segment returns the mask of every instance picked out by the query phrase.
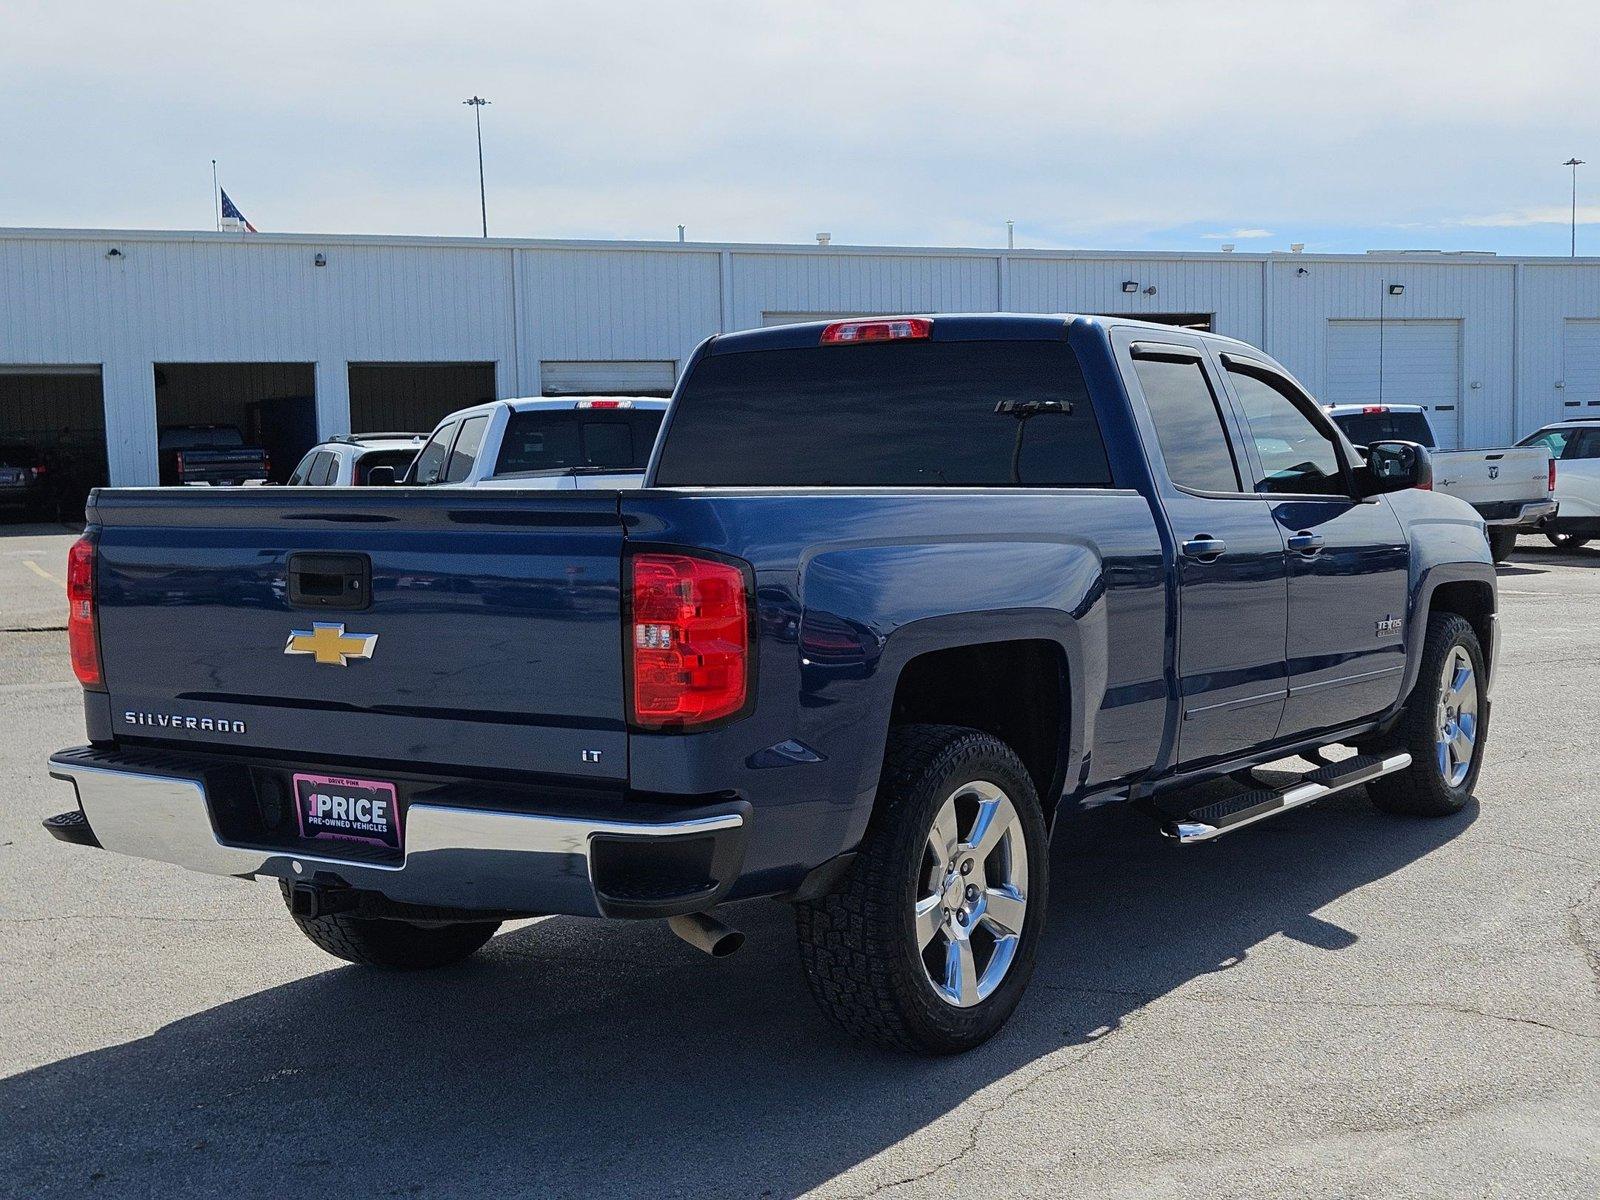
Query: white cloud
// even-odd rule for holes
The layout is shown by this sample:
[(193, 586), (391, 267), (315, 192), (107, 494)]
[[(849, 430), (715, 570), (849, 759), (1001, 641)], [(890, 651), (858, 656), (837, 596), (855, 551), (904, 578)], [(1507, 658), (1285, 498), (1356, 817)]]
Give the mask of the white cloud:
[(1272, 231), (1260, 228), (1242, 228), (1227, 232), (1220, 232), (1206, 233), (1201, 235), (1204, 239), (1229, 241), (1267, 238), (1273, 236)]
[[(1518, 228), (1542, 225), (1569, 225), (1573, 218), (1573, 209), (1569, 206), (1544, 206), (1507, 211), (1498, 213), (1457, 218), (1449, 223), (1466, 227), (1483, 228)], [(1600, 205), (1580, 205), (1576, 208), (1576, 218), (1579, 224), (1600, 223)]]

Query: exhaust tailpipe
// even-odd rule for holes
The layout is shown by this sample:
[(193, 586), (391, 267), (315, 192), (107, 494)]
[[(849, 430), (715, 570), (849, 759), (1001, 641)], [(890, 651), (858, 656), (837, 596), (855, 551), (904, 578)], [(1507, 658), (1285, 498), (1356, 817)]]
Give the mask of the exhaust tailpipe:
[(668, 917), (668, 924), (673, 933), (690, 945), (716, 958), (726, 957), (737, 951), (744, 943), (744, 934), (727, 926), (708, 913), (702, 912)]

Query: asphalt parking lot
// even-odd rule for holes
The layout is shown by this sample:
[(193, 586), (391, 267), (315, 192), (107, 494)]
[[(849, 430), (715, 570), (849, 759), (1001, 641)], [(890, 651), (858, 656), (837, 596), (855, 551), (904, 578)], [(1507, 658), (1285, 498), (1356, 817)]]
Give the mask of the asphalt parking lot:
[(1054, 847), (1050, 926), (1030, 994), (1003, 1035), (969, 1056), (932, 1061), (868, 1051), (833, 1033), (806, 996), (786, 910), (769, 903), (737, 910), (750, 941), (738, 956), (715, 962), (682, 945), (660, 924), (605, 924), (560, 918), (512, 926), (469, 964), (417, 977), (372, 973), (325, 958), (293, 929), (274, 887), (206, 877), (52, 842), (37, 823), (71, 802), (43, 768), (48, 752), (83, 739), (79, 694), (66, 662), (60, 581), (70, 532), (0, 528), (0, 1165), (5, 1196), (820, 1196), (1593, 1197), (1600, 1192), (1600, 854), (1596, 846), (1600, 553), (1558, 554), (1533, 538), (1501, 573), (1504, 642), (1487, 760), (1472, 807), (1455, 819), (1416, 822), (1377, 815), (1359, 790), (1207, 845), (1177, 847), (1133, 813), (1100, 810), (1063, 824)]

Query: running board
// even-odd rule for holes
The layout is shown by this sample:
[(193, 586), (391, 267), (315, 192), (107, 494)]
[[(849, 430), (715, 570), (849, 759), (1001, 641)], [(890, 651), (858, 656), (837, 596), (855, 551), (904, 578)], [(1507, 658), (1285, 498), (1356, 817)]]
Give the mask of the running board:
[(1413, 762), (1410, 753), (1400, 752), (1386, 757), (1360, 755), (1311, 771), (1292, 784), (1278, 789), (1259, 789), (1204, 805), (1164, 824), (1161, 833), (1184, 844), (1206, 841), (1370, 780), (1406, 769)]

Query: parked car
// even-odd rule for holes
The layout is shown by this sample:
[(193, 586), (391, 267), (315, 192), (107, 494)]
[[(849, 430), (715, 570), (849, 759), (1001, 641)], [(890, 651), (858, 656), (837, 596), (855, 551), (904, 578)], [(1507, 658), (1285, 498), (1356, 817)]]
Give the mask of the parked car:
[(1548, 424), (1524, 440), (1518, 445), (1545, 448), (1553, 455), (1554, 495), (1560, 506), (1558, 511), (1543, 522), (1542, 527), (1551, 543), (1563, 549), (1578, 549), (1600, 535), (1600, 418), (1579, 418)]
[(1426, 411), (1418, 405), (1331, 405), (1325, 410), (1357, 447), (1375, 440), (1408, 440), (1430, 449), (1436, 490), (1462, 498), (1482, 516), (1487, 528), (1487, 538), (1496, 562), (1506, 561), (1514, 553), (1518, 534), (1536, 532), (1557, 512), (1556, 477), (1552, 456), (1541, 447), (1525, 441), (1518, 448), (1452, 451), (1438, 451)]
[(158, 433), (159, 461), (159, 480), (162, 485), (235, 485), (264, 483), (270, 474), (270, 461), (265, 450), (247, 445), (239, 429), (231, 425), (192, 424), (163, 426)]
[(581, 397), (496, 400), (450, 414), (438, 424), (404, 482), (425, 486), (445, 485), (533, 490), (586, 490), (639, 487), (669, 401), (642, 397)]
[(0, 441), (0, 509), (13, 509), (31, 517), (42, 510), (49, 471), (44, 452), (34, 444), (18, 441)]
[(287, 481), (290, 486), (364, 486), (374, 482), (371, 477), (374, 468), (383, 468), (376, 482), (393, 482), (407, 470), (426, 440), (426, 434), (389, 432), (346, 435), (330, 439), (315, 446), (304, 455)]
[[(1476, 512), (1429, 484), (1429, 452), (1408, 441), (1372, 441), (1361, 455), (1290, 375), (1264, 353), (1233, 339), (1112, 318), (956, 314), (795, 325), (709, 338), (688, 362), (642, 487), (527, 494), (469, 487), (335, 489), (291, 496), (272, 488), (171, 496), (138, 489), (99, 490), (69, 564), (70, 642), (91, 744), (56, 753), (49, 771), (75, 787), (76, 806), (45, 824), (59, 838), (225, 876), (276, 878), (298, 928), (325, 951), (357, 963), (423, 968), (466, 958), (517, 914), (662, 918), (699, 949), (726, 954), (740, 939), (712, 910), (729, 901), (771, 896), (791, 902), (811, 993), (843, 1029), (891, 1046), (949, 1053), (979, 1045), (1011, 1015), (1027, 984), (1048, 911), (1050, 832), (1067, 810), (1114, 800), (1136, 803), (1178, 844), (1203, 843), (1358, 783), (1385, 812), (1446, 817), (1467, 805), (1486, 747), (1498, 627), (1495, 573)], [(1247, 781), (1250, 767), (1299, 753), (1321, 763), (1280, 788)]]

